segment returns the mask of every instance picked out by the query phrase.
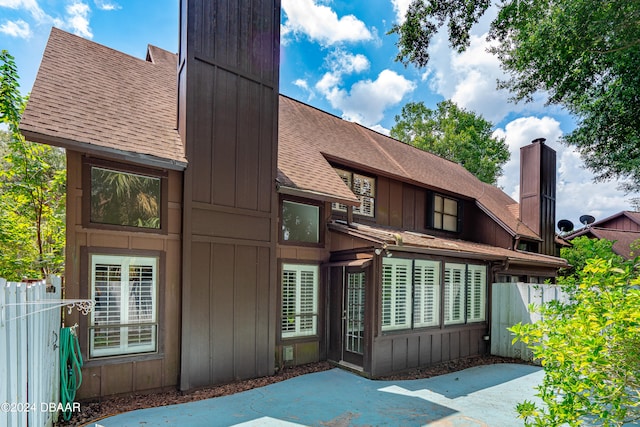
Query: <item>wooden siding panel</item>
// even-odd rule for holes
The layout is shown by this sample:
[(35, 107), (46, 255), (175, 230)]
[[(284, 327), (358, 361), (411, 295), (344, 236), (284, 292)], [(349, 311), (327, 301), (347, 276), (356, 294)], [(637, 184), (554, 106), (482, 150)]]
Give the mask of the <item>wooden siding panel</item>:
[(237, 268), (235, 247), (231, 245), (213, 244), (213, 265), (211, 283), (212, 288), (211, 297), (208, 303), (208, 309), (212, 310), (209, 328), (213, 331), (210, 340), (212, 358), (208, 361), (212, 373), (211, 382), (216, 383), (228, 382), (235, 379), (234, 346), (234, 321), (235, 317), (234, 313), (236, 304), (234, 298), (236, 282), (235, 272)]
[(111, 365), (103, 365), (100, 375), (102, 376), (102, 386), (101, 395), (111, 395), (127, 393), (133, 391), (134, 365), (131, 363), (123, 363), (125, 364)]
[(390, 200), (389, 187), (390, 183), (388, 178), (382, 177), (377, 177), (377, 197), (376, 202), (377, 206), (376, 211), (376, 223), (379, 225), (389, 225), (389, 206)]
[(152, 390), (162, 388), (162, 378), (158, 373), (162, 372), (162, 360), (150, 360), (135, 363), (133, 383), (134, 382), (133, 391), (144, 390)]
[[(216, 72), (215, 97), (215, 104), (213, 108), (214, 135), (211, 141), (213, 145), (213, 162), (203, 165), (212, 169), (212, 183), (213, 189), (212, 204), (235, 207), (236, 193), (235, 195), (238, 167), (236, 153), (238, 141), (237, 130), (237, 119), (239, 114), (238, 97), (238, 76), (218, 68)], [(194, 182), (198, 182), (201, 178), (194, 174)]]
[(460, 344), (459, 357), (466, 357), (470, 355), (470, 339), (471, 334), (469, 330), (462, 330), (459, 334), (459, 342)]
[[(194, 182), (193, 191), (193, 200), (205, 203), (211, 203), (212, 186), (214, 183), (213, 170), (210, 166), (213, 154), (212, 149), (212, 144), (203, 142), (212, 140), (212, 133), (211, 118), (204, 115), (198, 115), (194, 120), (193, 130), (194, 134), (194, 139), (202, 142), (193, 145), (192, 149), (194, 158), (208, 161), (191, 162), (190, 166), (193, 170), (193, 174), (196, 178)], [(214, 109), (213, 99), (214, 89), (216, 75), (215, 70), (203, 63), (195, 62), (197, 76), (202, 83), (195, 95), (197, 97), (194, 101), (204, 109), (210, 110)]]
[(271, 235), (271, 220), (267, 217), (258, 217), (237, 213), (215, 211), (200, 209), (193, 209), (192, 229), (194, 235), (223, 237), (232, 239), (255, 240), (269, 242)]
[[(201, 360), (209, 361), (211, 357), (211, 348), (209, 342), (211, 338), (211, 325), (214, 321), (209, 317), (218, 313), (211, 313), (209, 309), (209, 302), (212, 297), (209, 286), (194, 286), (189, 310), (184, 312), (184, 318), (195, 330), (199, 331), (202, 339), (192, 341), (188, 349), (184, 349), (183, 353), (189, 360), (189, 365), (192, 369), (190, 375), (194, 380), (194, 387), (207, 385), (211, 376), (211, 371), (209, 363), (205, 364), (200, 363)], [(196, 284), (209, 283), (212, 259), (211, 245), (207, 243), (194, 243), (192, 248), (191, 269), (193, 273), (192, 279)]]
[(431, 363), (438, 363), (443, 361), (442, 348), (442, 334), (432, 334), (431, 357)]
[[(271, 374), (274, 367), (272, 361), (259, 355), (267, 354), (270, 350), (271, 340), (275, 335), (275, 311), (271, 311), (269, 307), (275, 307), (275, 302), (277, 285), (275, 270), (271, 264), (271, 248), (259, 247), (257, 257), (256, 298), (258, 302), (256, 305), (256, 340), (257, 376), (261, 377)], [(269, 301), (269, 304), (264, 304), (265, 301)]]
[(415, 193), (416, 191), (414, 187), (407, 185), (403, 185), (403, 205), (402, 209), (403, 221), (403, 229), (408, 230), (416, 230), (415, 203)]
[(433, 335), (429, 334), (424, 334), (420, 336), (419, 355), (419, 366), (426, 366), (431, 364), (432, 350), (431, 351)]
[(394, 371), (399, 371), (403, 370), (407, 368), (407, 356), (408, 348), (407, 337), (399, 337), (392, 340), (392, 367)]
[(426, 191), (423, 189), (417, 189), (415, 195), (415, 224), (416, 230), (421, 231), (426, 230)]
[(403, 197), (403, 186), (401, 182), (397, 181), (390, 181), (389, 190), (389, 224), (390, 226), (399, 228), (402, 227), (403, 219), (402, 207)]
[(257, 309), (257, 274), (256, 270), (257, 262), (257, 248), (246, 246), (237, 246), (236, 251), (235, 263), (234, 300), (234, 320), (233, 324), (234, 338), (234, 352), (235, 378), (250, 378), (255, 371), (256, 359), (256, 341), (260, 326), (256, 321)]
[(274, 164), (277, 156), (277, 151), (269, 141), (277, 138), (277, 130), (275, 125), (274, 127), (275, 119), (273, 116), (278, 110), (277, 102), (274, 103), (274, 98), (278, 100), (278, 94), (268, 87), (263, 87), (260, 93), (261, 112), (259, 125), (260, 125), (258, 154), (259, 152), (257, 194), (257, 209), (262, 212), (271, 212), (271, 205), (275, 188), (275, 182), (273, 178), (276, 173)]
[(239, 94), (238, 109), (243, 112), (238, 117), (238, 133), (236, 183), (236, 207), (256, 210), (258, 206), (259, 174), (259, 157), (260, 151), (256, 152), (255, 147), (244, 141), (260, 140), (260, 129), (259, 125), (261, 121), (260, 114), (260, 86), (256, 83), (241, 79), (239, 83)]
[(420, 366), (420, 347), (421, 335), (410, 335), (407, 340), (407, 368), (414, 368)]

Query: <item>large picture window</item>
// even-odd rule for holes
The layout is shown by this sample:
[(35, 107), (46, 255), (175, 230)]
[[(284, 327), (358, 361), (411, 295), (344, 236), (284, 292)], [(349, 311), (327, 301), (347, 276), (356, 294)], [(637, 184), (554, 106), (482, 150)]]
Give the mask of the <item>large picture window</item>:
[[(353, 208), (353, 213), (364, 216), (371, 217), (375, 217), (375, 178), (359, 174), (346, 170), (335, 168), (336, 172), (357, 197), (360, 202), (360, 205)], [(338, 203), (333, 203), (331, 208), (335, 211), (339, 211), (346, 212), (346, 205)]]
[(85, 226), (90, 226), (110, 228), (126, 228), (152, 232), (165, 231), (167, 198), (166, 173), (149, 169), (137, 167), (131, 167), (97, 159), (86, 159), (84, 163), (85, 175), (83, 187), (87, 196), (83, 198), (84, 207), (83, 216), (83, 222)]
[(282, 233), (281, 235), (282, 241), (290, 242), (313, 243), (320, 243), (320, 229), (319, 225), (320, 219), (320, 207), (318, 206), (284, 200), (282, 203), (282, 217), (281, 221)]
[(483, 321), (486, 319), (486, 310), (487, 274), (485, 266), (481, 265), (446, 263), (444, 273), (444, 319), (445, 325), (452, 324), (459, 324)]
[(282, 332), (282, 338), (290, 338), (317, 334), (318, 300), (318, 283), (319, 269), (318, 265), (283, 264), (281, 282), (282, 314), (281, 328)]
[(452, 325), (486, 321), (486, 312), (487, 272), (486, 266), (460, 263), (445, 263), (443, 269), (441, 261), (395, 258), (382, 258), (382, 277), (381, 326), (383, 331), (439, 326), (443, 315), (444, 325)]
[(152, 352), (157, 351), (157, 315), (158, 259), (154, 257), (137, 257), (91, 254), (90, 259), (90, 286), (91, 298), (97, 302), (90, 316), (90, 357), (97, 357)]

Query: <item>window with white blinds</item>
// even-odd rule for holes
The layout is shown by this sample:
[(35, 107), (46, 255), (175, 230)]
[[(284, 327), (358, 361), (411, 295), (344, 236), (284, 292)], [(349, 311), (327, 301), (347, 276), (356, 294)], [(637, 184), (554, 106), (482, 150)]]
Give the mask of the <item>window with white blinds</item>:
[(90, 318), (90, 357), (97, 357), (157, 351), (157, 278), (158, 260), (154, 257), (137, 257), (102, 255), (90, 255), (91, 275), (91, 298), (95, 300), (96, 304)]
[[(375, 178), (336, 168), (335, 171), (340, 176), (343, 181), (352, 191), (356, 196), (360, 202), (360, 205), (353, 208), (353, 213), (364, 216), (371, 217), (375, 217)], [(337, 211), (346, 212), (346, 205), (338, 203), (332, 203), (332, 210)]]
[(413, 260), (398, 258), (383, 258), (382, 275), (382, 301), (381, 326), (383, 331), (438, 326), (440, 322), (441, 312), (445, 325), (452, 325), (486, 321), (486, 312), (487, 272), (486, 266), (458, 263), (445, 263), (443, 268), (441, 262), (429, 260)]
[(414, 310), (413, 317), (414, 327), (422, 327), (435, 326), (439, 324), (440, 288), (440, 262), (424, 260), (416, 260), (414, 264), (413, 278), (414, 294), (413, 306)]
[(444, 271), (444, 325), (465, 323), (465, 282), (466, 264), (446, 263)]
[(283, 264), (281, 284), (282, 314), (281, 329), (283, 338), (313, 335), (317, 334), (318, 279), (319, 273), (318, 265), (287, 264)]
[(403, 259), (394, 259), (384, 258), (382, 269), (382, 330), (406, 329), (411, 327), (412, 260)]
[(487, 290), (486, 267), (479, 265), (467, 265), (467, 299), (466, 303), (467, 307), (467, 322), (471, 322), (484, 321), (486, 318), (486, 296)]

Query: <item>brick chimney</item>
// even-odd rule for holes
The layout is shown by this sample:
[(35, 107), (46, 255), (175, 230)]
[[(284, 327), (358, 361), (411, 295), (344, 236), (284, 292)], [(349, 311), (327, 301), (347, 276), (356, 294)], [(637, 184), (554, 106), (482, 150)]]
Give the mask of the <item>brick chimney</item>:
[(533, 140), (529, 145), (521, 147), (520, 152), (520, 220), (538, 234), (543, 241), (540, 243), (539, 252), (548, 255), (556, 255), (555, 238), (556, 183), (556, 152), (546, 145), (544, 137)]
[(178, 130), (186, 149), (188, 163), (183, 182), (182, 257), (182, 319), (181, 390), (190, 389), (272, 374), (275, 366), (276, 268), (277, 218), (276, 178), (279, 84), (280, 0), (180, 0), (180, 33), (178, 75)]

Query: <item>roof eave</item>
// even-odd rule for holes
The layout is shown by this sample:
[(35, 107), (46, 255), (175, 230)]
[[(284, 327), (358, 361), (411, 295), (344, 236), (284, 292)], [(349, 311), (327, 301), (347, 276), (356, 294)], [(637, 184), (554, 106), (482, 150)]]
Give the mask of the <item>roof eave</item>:
[(20, 130), (26, 140), (30, 141), (59, 147), (74, 151), (107, 157), (110, 159), (131, 162), (141, 165), (157, 168), (181, 171), (185, 170), (188, 164), (186, 161), (181, 161), (173, 159), (168, 159), (146, 154), (130, 152), (83, 142), (74, 141), (69, 139), (56, 137), (21, 127)]
[(328, 202), (334, 202), (354, 206), (358, 206), (360, 202), (356, 199), (347, 199), (342, 197), (327, 193), (320, 192), (312, 190), (304, 189), (278, 184), (277, 189), (278, 193), (321, 201)]

